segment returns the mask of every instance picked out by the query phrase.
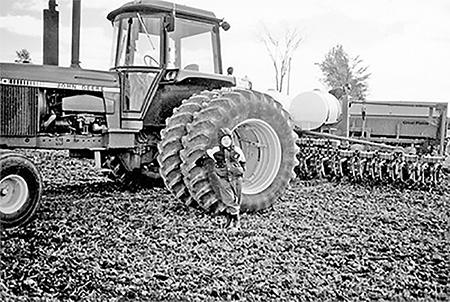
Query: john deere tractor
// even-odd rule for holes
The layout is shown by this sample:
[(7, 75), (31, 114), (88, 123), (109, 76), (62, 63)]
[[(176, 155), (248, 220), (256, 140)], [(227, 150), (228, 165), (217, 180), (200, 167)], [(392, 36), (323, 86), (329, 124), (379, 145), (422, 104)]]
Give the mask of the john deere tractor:
[[(229, 24), (208, 11), (157, 0), (143, 0), (128, 3), (108, 14), (107, 18), (112, 24), (114, 33), (111, 70), (105, 71), (80, 69), (78, 54), (79, 38), (75, 33), (71, 67), (9, 63), (0, 63), (0, 224), (5, 228), (23, 226), (33, 218), (40, 201), (43, 189), (42, 176), (31, 160), (13, 149), (46, 149), (69, 150), (72, 156), (94, 158), (97, 167), (119, 181), (128, 182), (145, 179), (149, 183), (161, 177), (171, 193), (186, 204), (196, 204), (206, 210), (211, 210), (217, 202), (203, 167), (195, 165), (196, 160), (203, 154), (204, 150), (217, 143), (217, 130), (225, 126), (232, 130), (235, 142), (243, 149), (248, 162), (244, 178), (242, 210), (252, 211), (267, 208), (283, 193), (291, 178), (295, 177), (294, 168), (297, 164), (297, 137), (288, 113), (270, 96), (245, 88), (236, 88), (234, 76), (223, 73), (220, 34), (230, 28)], [(79, 23), (80, 0), (74, 0), (74, 34)], [(56, 1), (49, 1), (49, 7), (54, 11)]]

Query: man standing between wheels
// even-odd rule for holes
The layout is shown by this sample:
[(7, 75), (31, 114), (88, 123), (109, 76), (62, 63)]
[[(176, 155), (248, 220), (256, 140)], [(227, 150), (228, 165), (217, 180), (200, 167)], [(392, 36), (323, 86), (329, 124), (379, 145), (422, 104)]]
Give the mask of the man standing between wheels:
[(208, 175), (211, 185), (219, 201), (217, 212), (223, 212), (227, 218), (226, 228), (231, 227), (235, 229), (239, 229), (239, 215), (241, 203), (242, 187), (242, 180), (245, 168), (246, 159), (242, 150), (233, 143), (232, 134), (228, 128), (220, 128), (218, 135), (219, 144), (218, 145), (206, 150), (206, 155), (197, 160), (202, 164), (207, 160), (212, 159), (214, 163), (209, 166)]

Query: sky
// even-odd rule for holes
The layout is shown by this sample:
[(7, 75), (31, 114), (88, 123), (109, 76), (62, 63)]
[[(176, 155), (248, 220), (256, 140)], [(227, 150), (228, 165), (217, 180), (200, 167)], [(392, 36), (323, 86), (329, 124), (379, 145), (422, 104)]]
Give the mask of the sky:
[[(446, 0), (280, 0), (276, 1), (260, 0), (176, 0), (177, 3), (213, 11), (217, 17), (225, 19), (232, 26), (228, 32), (221, 32), (224, 67), (234, 66), (236, 76), (249, 77), (255, 90), (265, 91), (275, 87), (274, 71), (266, 49), (257, 37), (265, 27), (274, 34), (281, 34), (288, 28), (298, 28), (304, 40), (293, 56), (290, 86), (290, 96), (313, 89), (327, 89), (320, 81), (321, 73), (316, 63), (322, 62), (327, 52), (339, 43), (352, 58), (358, 56), (371, 74), (369, 81), (369, 100), (423, 101), (450, 101), (450, 1)], [(16, 57), (15, 51), (24, 48), (30, 50), (33, 64), (42, 64), (42, 10), (48, 7), (48, 0), (0, 0), (0, 62), (13, 62)], [(110, 65), (112, 27), (105, 16), (128, 0), (81, 0), (82, 9), (80, 61), (82, 68), (108, 70)], [(60, 66), (70, 66), (72, 0), (57, 0), (60, 17)]]

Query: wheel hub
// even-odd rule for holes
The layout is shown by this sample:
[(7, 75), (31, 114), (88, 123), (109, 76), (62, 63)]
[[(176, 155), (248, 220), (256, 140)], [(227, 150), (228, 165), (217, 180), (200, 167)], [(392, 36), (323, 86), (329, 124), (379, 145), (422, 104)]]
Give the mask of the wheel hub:
[(28, 186), (24, 178), (19, 175), (13, 175), (15, 174), (7, 176), (0, 181), (0, 212), (7, 214), (15, 213), (22, 208), (26, 201), (28, 197), (29, 191)]
[(5, 187), (0, 188), (0, 197), (3, 197), (7, 195), (9, 191), (9, 186), (5, 185)]
[(246, 166), (246, 170), (244, 176), (242, 193), (248, 195), (258, 194), (268, 188), (273, 182), (277, 175), (280, 168), (282, 157), (282, 150), (280, 141), (276, 132), (267, 122), (259, 119), (249, 119), (242, 122), (233, 128), (234, 139), (244, 152), (247, 161)]

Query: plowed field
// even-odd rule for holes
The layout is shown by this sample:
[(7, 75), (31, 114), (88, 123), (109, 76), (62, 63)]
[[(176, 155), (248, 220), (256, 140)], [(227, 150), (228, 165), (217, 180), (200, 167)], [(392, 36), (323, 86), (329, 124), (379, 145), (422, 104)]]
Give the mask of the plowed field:
[(33, 157), (44, 177), (45, 189), (42, 203), (35, 220), (25, 228), (1, 231), (0, 272), (0, 301), (88, 300), (97, 301), (215, 301), (230, 300), (247, 301), (396, 300), (419, 301), (450, 301), (450, 183), (448, 175), (440, 188), (432, 191), (401, 189), (391, 186), (372, 186), (321, 181), (313, 183), (293, 182), (291, 188), (269, 209), (259, 213), (242, 215), (241, 230), (234, 232), (222, 229), (224, 217), (215, 217), (179, 203), (163, 187), (130, 191), (122, 188), (100, 176), (93, 170), (91, 161), (69, 158), (66, 152), (26, 151)]

